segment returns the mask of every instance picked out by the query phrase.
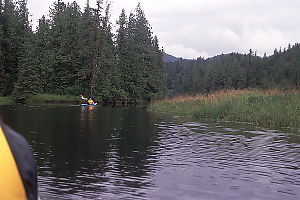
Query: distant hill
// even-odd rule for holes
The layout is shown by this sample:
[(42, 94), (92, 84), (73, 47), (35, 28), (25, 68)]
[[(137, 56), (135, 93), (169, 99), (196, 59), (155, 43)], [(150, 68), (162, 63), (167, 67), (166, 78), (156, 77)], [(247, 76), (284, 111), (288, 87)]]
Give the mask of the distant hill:
[(164, 53), (164, 60), (166, 63), (169, 62), (175, 62), (179, 60), (179, 58), (173, 56), (166, 53)]
[(167, 77), (166, 81), (168, 90), (170, 96), (186, 94), (209, 93), (217, 90), (230, 89), (235, 89), (233, 90), (249, 88), (270, 89), (275, 88), (285, 90), (300, 88), (300, 44), (296, 43), (294, 46), (289, 45), (287, 49), (280, 50), (275, 49), (273, 55), (261, 57), (256, 55), (251, 51), (247, 54), (236, 53), (222, 54), (206, 59), (202, 58), (192, 59), (183, 59), (173, 62), (167, 62), (166, 67)]

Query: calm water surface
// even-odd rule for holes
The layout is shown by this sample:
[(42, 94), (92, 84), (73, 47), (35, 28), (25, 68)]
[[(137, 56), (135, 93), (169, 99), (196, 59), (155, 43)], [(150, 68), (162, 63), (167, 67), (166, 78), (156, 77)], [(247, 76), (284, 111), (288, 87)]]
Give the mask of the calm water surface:
[(191, 200), (196, 199), (211, 200), (261, 199), (300, 200), (300, 130), (270, 130), (242, 124), (222, 123), (193, 122), (173, 117), (163, 116), (149, 112), (143, 108), (126, 108), (63, 106), (0, 106), (0, 115), (7, 124), (20, 133), (28, 140), (34, 151), (38, 168), (39, 190), (41, 199), (132, 199)]

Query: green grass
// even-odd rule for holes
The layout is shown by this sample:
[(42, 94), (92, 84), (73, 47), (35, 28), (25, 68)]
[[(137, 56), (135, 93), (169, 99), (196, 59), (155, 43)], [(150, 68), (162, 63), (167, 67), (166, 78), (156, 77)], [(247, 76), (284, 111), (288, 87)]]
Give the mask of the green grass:
[(74, 104), (80, 103), (81, 102), (81, 98), (78, 96), (66, 96), (62, 95), (44, 94), (38, 94), (40, 95), (35, 95), (25, 100), (27, 104), (44, 103), (52, 103), (50, 104), (57, 103)]
[(300, 127), (300, 94), (295, 92), (286, 94), (280, 93), (277, 90), (271, 91), (243, 90), (245, 91), (232, 91), (224, 92), (224, 91), (208, 95), (208, 96), (183, 97), (161, 101), (150, 105), (150, 109), (155, 111), (185, 116), (191, 116), (196, 119), (210, 119), (218, 121), (224, 121), (247, 122), (258, 126), (271, 127)]
[(15, 103), (14, 99), (12, 97), (8, 96), (9, 97), (0, 97), (0, 105), (10, 105)]

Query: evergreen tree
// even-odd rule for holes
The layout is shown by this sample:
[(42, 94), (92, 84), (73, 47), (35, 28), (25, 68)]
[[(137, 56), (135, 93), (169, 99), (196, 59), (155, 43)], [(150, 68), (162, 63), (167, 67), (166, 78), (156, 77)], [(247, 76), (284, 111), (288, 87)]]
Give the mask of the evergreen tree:
[(127, 99), (128, 95), (128, 94), (126, 89), (129, 83), (129, 76), (127, 72), (129, 72), (129, 67), (130, 65), (128, 61), (128, 55), (129, 57), (128, 50), (128, 23), (124, 8), (122, 11), (117, 22), (118, 28), (116, 38), (116, 48), (117, 60), (116, 58), (117, 63), (117, 67), (119, 75), (120, 83), (120, 91), (121, 89), (123, 95), (122, 96), (123, 99)]
[(3, 54), (2, 57), (4, 58), (2, 62), (0, 78), (0, 82), (1, 86), (0, 87), (2, 95), (9, 95), (12, 93), (14, 85), (17, 79), (18, 63), (19, 52), (20, 44), (20, 39), (18, 31), (18, 24), (19, 26), (16, 8), (14, 3), (10, 0), (4, 0), (4, 4), (2, 8), (3, 9), (2, 14), (2, 20), (3, 42), (2, 50)]
[(106, 7), (104, 16), (102, 19), (100, 28), (101, 38), (101, 47), (99, 51), (100, 53), (99, 57), (101, 68), (101, 75), (98, 80), (98, 92), (104, 101), (111, 101), (125, 98), (124, 97), (124, 92), (121, 88), (121, 77), (120, 70), (117, 66), (116, 55), (116, 51), (113, 40), (112, 41), (113, 35), (111, 32), (111, 24), (109, 20), (110, 12), (109, 14), (110, 3)]
[(137, 53), (137, 48), (136, 44), (137, 42), (135, 39), (136, 21), (135, 17), (133, 13), (130, 13), (127, 26), (128, 28), (128, 38), (126, 48), (127, 52), (125, 66), (123, 66), (127, 68), (125, 69), (124, 84), (124, 89), (128, 94), (128, 98), (132, 100), (140, 99), (142, 98), (141, 94), (143, 93), (143, 89), (142, 78), (143, 70), (139, 69), (140, 66), (138, 57), (140, 56), (138, 52)]
[(81, 18), (80, 25), (80, 30), (79, 34), (78, 43), (80, 47), (79, 52), (79, 59), (80, 63), (79, 64), (81, 67), (78, 74), (78, 83), (80, 87), (81, 89), (82, 87), (82, 94), (86, 95), (90, 94), (89, 89), (90, 66), (92, 61), (93, 50), (93, 32), (92, 25), (93, 21), (92, 14), (92, 9), (89, 5), (89, 1), (87, 0), (87, 3)]
[(17, 47), (18, 65), (18, 70), (17, 77), (16, 81), (14, 85), (13, 95), (18, 99), (24, 99), (34, 94), (41, 93), (41, 86), (39, 69), (36, 63), (35, 45), (34, 43), (35, 39), (28, 21), (28, 17), (27, 0), (21, 0), (16, 3), (18, 4), (17, 9), (17, 14), (18, 22), (16, 27), (17, 31), (17, 36), (19, 43)]
[(51, 45), (51, 37), (52, 39), (51, 33), (50, 24), (49, 20), (46, 20), (44, 16), (39, 20), (39, 23), (37, 31), (34, 37), (35, 37), (35, 47), (36, 54), (35, 52), (36, 62), (37, 68), (39, 69), (39, 73), (41, 84), (42, 92), (50, 94), (54, 93), (55, 86), (54, 83), (55, 79), (54, 70), (55, 57), (53, 49)]
[[(252, 87), (257, 88), (278, 88), (282, 89), (297, 88), (299, 87), (300, 77), (299, 57), (300, 53), (300, 46), (296, 44), (294, 46), (280, 53), (276, 49), (273, 55), (267, 57), (266, 55), (262, 58), (256, 55), (249, 57), (252, 53), (245, 55), (234, 53), (216, 56), (205, 60), (198, 59), (196, 60), (181, 60), (171, 63), (167, 63), (167, 84), (170, 95), (187, 93), (194, 94), (199, 92), (206, 93), (221, 89), (240, 89)], [(249, 66), (249, 60), (251, 61)]]
[(95, 9), (90, 8), (88, 4), (83, 14), (83, 25), (84, 29), (82, 34), (84, 37), (84, 41), (86, 41), (84, 49), (82, 51), (82, 55), (87, 61), (83, 67), (80, 72), (81, 77), (87, 82), (88, 88), (89, 96), (93, 96), (95, 87), (97, 87), (97, 80), (101, 77), (101, 73), (100, 54), (99, 49), (100, 51), (101, 37), (100, 29), (101, 21), (102, 1), (97, 0), (97, 8)]
[(142, 99), (145, 100), (155, 99), (163, 94), (165, 76), (163, 76), (164, 72), (164, 63), (162, 57), (162, 51), (159, 50), (157, 38), (153, 38), (152, 35), (151, 28), (139, 3), (135, 10), (135, 14), (130, 13), (128, 21), (126, 18), (125, 11), (123, 10), (117, 22), (119, 26), (117, 38), (118, 66), (120, 66), (123, 76), (123, 88), (128, 95), (129, 99), (134, 100)]
[(152, 41), (151, 58), (151, 65), (149, 70), (150, 76), (150, 78), (147, 84), (148, 89), (150, 96), (147, 98), (153, 99), (157, 99), (161, 98), (165, 95), (166, 91), (166, 77), (165, 64), (163, 59), (163, 55), (164, 53), (162, 49), (161, 51), (158, 44), (158, 40), (157, 36), (155, 36)]
[(137, 88), (137, 98), (145, 99), (149, 100), (151, 96), (151, 87), (152, 87), (150, 83), (151, 79), (151, 73), (153, 62), (152, 55), (153, 57), (152, 50), (152, 34), (150, 26), (141, 7), (140, 2), (137, 7), (135, 16), (136, 20), (135, 28), (133, 31), (133, 36), (135, 43), (136, 52), (137, 60), (135, 71), (136, 76), (137, 80), (136, 84)]
[(52, 67), (54, 71), (54, 75), (53, 84), (56, 87), (52, 90), (56, 94), (64, 94), (68, 86), (68, 80), (69, 74), (67, 70), (69, 66), (68, 60), (69, 62), (68, 56), (66, 53), (66, 39), (65, 35), (67, 26), (66, 23), (66, 6), (64, 2), (60, 0), (56, 0), (58, 1), (54, 3), (52, 10), (51, 8), (50, 13), (51, 36), (51, 47), (53, 51), (54, 57), (54, 61)]
[(26, 38), (23, 45), (22, 46), (22, 54), (20, 57), (20, 63), (18, 75), (18, 79), (14, 87), (13, 95), (18, 99), (23, 100), (28, 97), (32, 95), (38, 94), (42, 92), (40, 77), (39, 70), (36, 64), (35, 53), (34, 35), (29, 31), (28, 32), (25, 38)]
[(65, 13), (66, 27), (64, 34), (65, 40), (65, 47), (64, 45), (65, 50), (64, 53), (66, 54), (67, 58), (68, 67), (67, 68), (68, 77), (67, 80), (67, 87), (65, 93), (65, 94), (78, 95), (81, 93), (80, 89), (81, 91), (80, 85), (78, 81), (78, 74), (82, 67), (81, 65), (81, 61), (79, 59), (79, 52), (81, 48), (81, 47), (78, 41), (79, 41), (80, 36), (80, 22), (82, 14), (79, 5), (75, 2), (72, 3), (67, 5)]
[(5, 72), (4, 66), (5, 62), (5, 59), (4, 54), (5, 56), (4, 49), (4, 43), (5, 37), (3, 29), (3, 15), (2, 13), (3, 9), (2, 4), (2, 0), (0, 0), (0, 96), (4, 95), (4, 91), (6, 90), (6, 84), (4, 76)]
[(78, 78), (78, 74), (80, 70), (79, 51), (79, 43), (78, 43), (80, 31), (80, 26), (81, 12), (79, 7), (76, 2), (67, 5), (60, 0), (58, 0), (54, 5), (50, 12), (51, 40), (50, 38), (51, 47), (53, 51), (54, 58), (53, 67), (54, 73), (53, 86), (55, 84), (54, 93), (59, 94), (71, 94), (78, 93), (76, 86)]

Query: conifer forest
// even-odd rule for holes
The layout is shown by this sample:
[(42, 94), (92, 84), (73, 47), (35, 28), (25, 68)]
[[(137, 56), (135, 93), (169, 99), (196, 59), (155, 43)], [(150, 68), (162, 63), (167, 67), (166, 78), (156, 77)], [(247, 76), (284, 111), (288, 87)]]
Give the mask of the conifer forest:
[(274, 88), (287, 89), (300, 87), (300, 45), (296, 43), (284, 49), (275, 49), (273, 55), (261, 57), (251, 50), (246, 54), (235, 53), (219, 55), (208, 59), (200, 58), (192, 60), (180, 59), (174, 62), (164, 62), (164, 53), (158, 44), (158, 38), (152, 33), (150, 24), (146, 18), (140, 4), (127, 16), (123, 8), (116, 23), (116, 32), (112, 30), (113, 25), (110, 20), (110, 4), (99, 0), (95, 7), (90, 7), (88, 1), (82, 10), (76, 2), (66, 4), (61, 0), (56, 0), (49, 11), (49, 17), (42, 16), (37, 27), (34, 31), (28, 17), (27, 0), (0, 0), (0, 96), (12, 96), (16, 99), (24, 99), (37, 94), (52, 94), (77, 96), (81, 94), (92, 97), (98, 97), (105, 101), (111, 102), (118, 101), (135, 101), (139, 100), (148, 101), (160, 99), (168, 95), (173, 96), (183, 94), (207, 93), (222, 89), (234, 89), (257, 88), (265, 89)]
[(250, 49), (248, 54), (232, 53), (219, 55), (208, 59), (200, 58), (191, 60), (179, 59), (177, 61), (167, 63), (166, 67), (167, 77), (167, 86), (169, 95), (174, 96), (183, 94), (187, 94), (191, 95), (201, 93), (210, 93), (219, 90), (235, 89), (236, 90), (252, 88), (260, 89), (264, 90), (269, 89), (278, 89), (283, 91), (300, 88), (300, 45), (297, 43), (293, 45), (288, 44), (287, 48), (281, 49), (275, 49), (273, 54), (269, 56), (264, 55), (263, 57), (258, 56)]
[(0, 96), (6, 96), (10, 95), (18, 99), (24, 99), (32, 95), (41, 94), (76, 95), (82, 94), (92, 97), (98, 96), (104, 101), (111, 101), (122, 100), (126, 101), (158, 99), (162, 97), (166, 91), (165, 80), (165, 65), (163, 59), (163, 51), (158, 47), (158, 38), (151, 33), (151, 28), (140, 5), (127, 17), (124, 9), (122, 11), (117, 22), (118, 27), (115, 34), (112, 33), (112, 25), (109, 19), (110, 13), (110, 4), (104, 4), (102, 0), (98, 0), (95, 8), (90, 7), (88, 0), (83, 12), (76, 2), (66, 4), (61, 0), (55, 1), (49, 12), (49, 19), (43, 16), (39, 21), (38, 28), (34, 32), (28, 19), (27, 0), (1, 0), (0, 11)]

